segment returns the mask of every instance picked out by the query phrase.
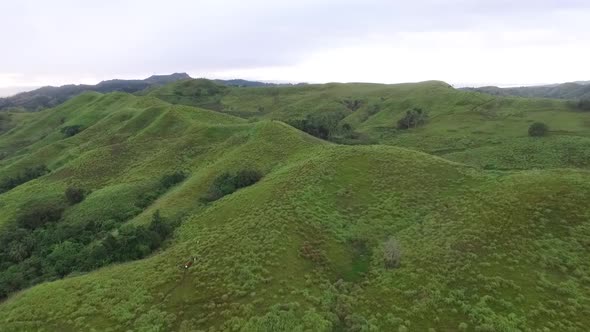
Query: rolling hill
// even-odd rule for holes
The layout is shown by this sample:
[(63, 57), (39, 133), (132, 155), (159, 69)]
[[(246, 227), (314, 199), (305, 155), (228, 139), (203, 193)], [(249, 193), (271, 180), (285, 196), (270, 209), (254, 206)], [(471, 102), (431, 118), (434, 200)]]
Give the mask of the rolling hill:
[(465, 88), (467, 91), (475, 91), (500, 96), (514, 96), (530, 98), (545, 98), (568, 99), (590, 99), (590, 86), (587, 81), (582, 81), (578, 82), (575, 82), (559, 84), (539, 86), (518, 87), (508, 88), (501, 88), (493, 86), (474, 88)]
[[(457, 90), (442, 82), (433, 81), (414, 84), (334, 84), (260, 88), (234, 88), (218, 85), (211, 81), (200, 79), (180, 81), (151, 91), (149, 95), (171, 103), (202, 107), (253, 121), (264, 119), (278, 120), (293, 124), (299, 120), (309, 118), (331, 128), (335, 135), (330, 139), (336, 142), (348, 144), (371, 144), (378, 143), (406, 147), (481, 167), (500, 169), (522, 169), (556, 167), (588, 167), (590, 163), (588, 148), (590, 144), (590, 121), (588, 112), (562, 100), (490, 96), (486, 94)], [(407, 110), (417, 107), (424, 109), (429, 115), (429, 124), (410, 130), (398, 130), (397, 123)], [(550, 128), (551, 134), (541, 140), (528, 136), (527, 129), (535, 121), (545, 122)], [(342, 130), (344, 125), (350, 126), (353, 132)]]
[[(35, 113), (7, 113), (7, 127), (0, 135), (0, 181), (17, 178), (21, 183), (0, 193), (0, 236), (16, 234), (2, 245), (0, 287), (13, 290), (0, 305), (1, 331), (128, 331), (584, 331), (590, 324), (590, 210), (586, 203), (590, 196), (589, 115), (560, 100), (493, 97), (479, 93), (458, 91), (441, 82), (394, 85), (366, 84), (336, 84), (281, 87), (228, 87), (205, 80), (182, 80), (138, 94), (86, 92), (56, 107)], [(214, 201), (204, 199), (216, 185), (242, 170), (257, 170), (263, 177)], [(288, 125), (317, 118), (334, 127), (325, 141)], [(428, 121), (420, 127), (402, 130), (395, 124), (411, 107), (428, 111)], [(143, 239), (141, 230), (152, 229), (156, 219), (174, 230), (151, 248), (153, 238)], [(533, 120), (546, 122), (551, 130), (547, 137), (528, 137), (527, 128)], [(141, 254), (133, 259), (108, 256), (113, 245), (125, 245)], [(84, 199), (73, 203), (65, 194), (70, 187), (84, 191)], [(41, 218), (30, 211), (49, 211), (61, 211), (54, 219)], [(26, 241), (32, 237), (49, 244), (43, 248)], [(171, 185), (162, 186), (175, 173), (183, 176)]]

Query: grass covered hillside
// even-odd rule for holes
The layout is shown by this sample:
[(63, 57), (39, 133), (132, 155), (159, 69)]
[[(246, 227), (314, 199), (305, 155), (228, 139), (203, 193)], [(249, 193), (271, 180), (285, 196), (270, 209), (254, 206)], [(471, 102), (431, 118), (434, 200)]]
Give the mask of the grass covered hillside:
[[(492, 96), (485, 94), (454, 89), (445, 83), (436, 81), (410, 84), (385, 85), (381, 84), (334, 84), (279, 87), (235, 88), (216, 85), (213, 81), (201, 80), (180, 81), (152, 91), (150, 95), (172, 103), (199, 106), (251, 120), (268, 119), (279, 119), (319, 137), (340, 143), (351, 144), (372, 144), (379, 143), (416, 149), (453, 160), (488, 169), (517, 169), (571, 167), (577, 168), (590, 166), (590, 113), (574, 104), (561, 100)], [(528, 137), (528, 127), (535, 122), (544, 122), (549, 128), (549, 133), (544, 137)], [(423, 112), (423, 121), (413, 122), (405, 116), (417, 109)]]
[[(493, 98), (479, 93), (457, 91), (440, 82), (398, 85), (344, 84), (251, 88), (221, 87), (205, 80), (190, 80), (166, 86), (143, 95), (86, 93), (52, 109), (24, 116), (13, 114), (6, 131), (0, 134), (0, 295), (0, 331), (506, 331), (586, 331), (590, 321), (590, 173), (583, 147), (588, 143), (587, 115), (559, 101)], [(548, 123), (549, 133), (531, 138), (527, 133), (532, 120)], [(561, 149), (569, 143), (575, 151), (567, 156)]]

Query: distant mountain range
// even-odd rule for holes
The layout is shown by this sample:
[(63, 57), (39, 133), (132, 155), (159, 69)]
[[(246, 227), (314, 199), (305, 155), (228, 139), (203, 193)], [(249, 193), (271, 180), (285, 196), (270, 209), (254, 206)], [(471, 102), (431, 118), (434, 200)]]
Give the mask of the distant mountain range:
[[(154, 75), (142, 80), (126, 80), (116, 79), (104, 81), (94, 85), (66, 85), (58, 87), (51, 86), (43, 87), (27, 92), (22, 92), (10, 97), (0, 98), (0, 111), (12, 109), (28, 111), (37, 111), (56, 106), (81, 93), (88, 91), (94, 91), (102, 93), (117, 92), (135, 93), (150, 88), (155, 87), (182, 80), (191, 79), (189, 75), (185, 73), (175, 73), (168, 75)], [(268, 83), (238, 79), (230, 80), (214, 80), (219, 84), (231, 86), (254, 87), (286, 85), (292, 84), (280, 84)]]
[(575, 82), (559, 84), (536, 86), (503, 88), (494, 86), (490, 86), (475, 88), (462, 88), (462, 90), (475, 91), (500, 96), (514, 96), (534, 98), (575, 99), (573, 100), (586, 99), (590, 99), (590, 81), (579, 81)]
[(132, 93), (157, 85), (164, 85), (176, 81), (184, 79), (190, 79), (190, 76), (185, 73), (175, 73), (170, 75), (155, 75), (143, 80), (120, 80), (118, 79), (103, 81), (95, 85), (66, 85), (58, 87), (49, 86), (26, 92), (19, 93), (13, 96), (5, 98), (0, 98), (0, 110), (11, 109), (20, 109), (28, 111), (35, 111), (56, 106), (81, 93), (87, 91), (94, 91), (104, 93), (119, 91), (123, 92)]

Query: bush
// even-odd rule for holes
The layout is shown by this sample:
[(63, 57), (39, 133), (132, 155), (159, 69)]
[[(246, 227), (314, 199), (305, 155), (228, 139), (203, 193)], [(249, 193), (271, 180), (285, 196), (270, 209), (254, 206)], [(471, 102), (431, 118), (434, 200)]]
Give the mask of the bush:
[(181, 171), (178, 171), (171, 174), (166, 175), (160, 180), (160, 184), (163, 189), (168, 189), (185, 180), (187, 176), (187, 174)]
[(80, 125), (73, 125), (71, 126), (67, 126), (60, 129), (61, 133), (64, 134), (65, 137), (71, 137), (77, 134), (82, 131), (83, 127)]
[(384, 263), (386, 268), (395, 268), (400, 265), (401, 257), (401, 250), (399, 244), (395, 238), (391, 237), (383, 244), (383, 255)]
[(263, 177), (262, 173), (256, 170), (247, 169), (238, 171), (235, 175), (227, 172), (222, 174), (215, 179), (203, 200), (207, 202), (214, 201), (232, 193), (241, 188), (249, 186), (259, 181)]
[(426, 112), (420, 108), (413, 108), (413, 109), (406, 111), (406, 113), (397, 123), (397, 129), (406, 129), (415, 128), (426, 123), (428, 116), (427, 112)]
[(534, 122), (536, 123), (531, 124), (528, 130), (528, 132), (529, 136), (534, 137), (539, 137), (544, 136), (548, 133), (549, 129), (547, 125), (543, 123), (539, 122)]
[(114, 262), (121, 262), (145, 257), (161, 246), (165, 239), (171, 235), (178, 223), (169, 221), (162, 217), (159, 210), (155, 212), (149, 225), (144, 226), (120, 225), (117, 232), (111, 232), (115, 226), (114, 222), (81, 221), (70, 223), (60, 222), (63, 206), (46, 204), (29, 204), (28, 209), (13, 223), (6, 225), (0, 231), (0, 293), (0, 299), (11, 293), (46, 280), (53, 280), (77, 271), (89, 271)]
[(65, 194), (66, 200), (71, 204), (69, 205), (74, 205), (79, 203), (83, 201), (85, 197), (85, 193), (83, 189), (74, 187), (68, 187), (65, 192)]

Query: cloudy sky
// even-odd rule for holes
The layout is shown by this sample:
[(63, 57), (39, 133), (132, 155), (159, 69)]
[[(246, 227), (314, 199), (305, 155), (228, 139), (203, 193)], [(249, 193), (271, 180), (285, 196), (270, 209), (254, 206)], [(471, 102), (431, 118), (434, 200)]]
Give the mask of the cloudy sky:
[(525, 85), (590, 79), (590, 0), (576, 0), (295, 0), (291, 1), (269, 0), (171, 0), (163, 1), (141, 0), (2, 0), (0, 4), (0, 92), (34, 86), (73, 83), (92, 83), (111, 78), (142, 78), (154, 74), (186, 72), (194, 77), (231, 78), (300, 82), (357, 81), (390, 83), (438, 79), (457, 85)]

